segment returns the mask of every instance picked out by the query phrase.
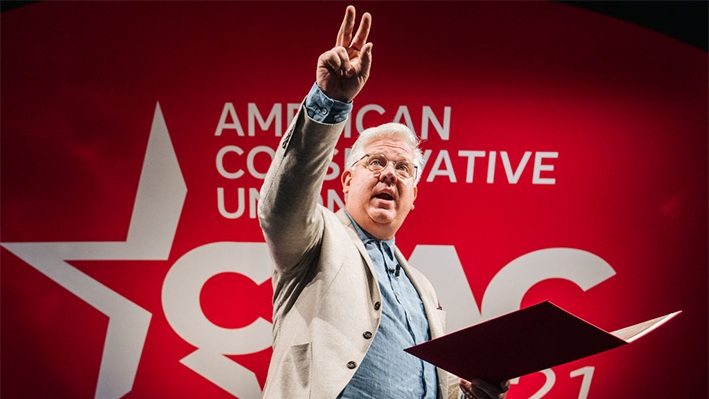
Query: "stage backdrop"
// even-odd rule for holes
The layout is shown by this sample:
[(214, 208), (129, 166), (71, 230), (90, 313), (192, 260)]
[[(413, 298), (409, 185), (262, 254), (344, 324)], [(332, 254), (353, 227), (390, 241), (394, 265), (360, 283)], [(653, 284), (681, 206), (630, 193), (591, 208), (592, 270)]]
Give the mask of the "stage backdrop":
[[(314, 80), (317, 55), (333, 45), (345, 3), (42, 2), (2, 13), (2, 274), (2, 396), (8, 398), (259, 398), (271, 353), (271, 289), (269, 256), (256, 217), (258, 192), (278, 141)], [(682, 309), (680, 317), (629, 346), (518, 379), (507, 398), (594, 398), (707, 397), (707, 52), (641, 27), (567, 5), (539, 2), (355, 3), (373, 15), (373, 65), (371, 78), (356, 102), (322, 189), (322, 203), (335, 211), (344, 204), (339, 181), (345, 155), (362, 128), (390, 121), (407, 123), (424, 139), (425, 161), (416, 207), (396, 238), (402, 253), (435, 284), (451, 331), (548, 299), (609, 331)]]

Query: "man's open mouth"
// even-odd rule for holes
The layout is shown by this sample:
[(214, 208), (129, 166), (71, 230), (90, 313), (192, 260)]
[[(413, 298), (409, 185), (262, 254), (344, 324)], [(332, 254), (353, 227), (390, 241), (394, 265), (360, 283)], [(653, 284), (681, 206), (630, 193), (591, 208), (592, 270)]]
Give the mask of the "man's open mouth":
[(386, 200), (393, 200), (393, 196), (391, 194), (384, 192), (376, 195), (375, 194), (375, 198)]

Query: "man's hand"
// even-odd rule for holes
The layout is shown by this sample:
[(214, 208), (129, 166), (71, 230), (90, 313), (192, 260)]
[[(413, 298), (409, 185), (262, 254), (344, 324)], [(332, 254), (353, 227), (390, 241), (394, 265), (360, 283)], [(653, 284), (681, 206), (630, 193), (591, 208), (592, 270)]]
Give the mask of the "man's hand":
[(466, 399), (504, 399), (510, 386), (510, 381), (503, 381), (499, 383), (493, 383), (482, 379), (476, 378), (471, 382), (461, 379), (459, 386), (465, 395)]
[(353, 38), (355, 15), (355, 10), (354, 6), (348, 6), (342, 24), (338, 33), (335, 47), (321, 55), (318, 60), (316, 81), (319, 87), (328, 97), (344, 102), (350, 102), (359, 92), (367, 81), (370, 72), (372, 43), (367, 43), (367, 39), (371, 25), (371, 14), (365, 13), (362, 17), (358, 30)]

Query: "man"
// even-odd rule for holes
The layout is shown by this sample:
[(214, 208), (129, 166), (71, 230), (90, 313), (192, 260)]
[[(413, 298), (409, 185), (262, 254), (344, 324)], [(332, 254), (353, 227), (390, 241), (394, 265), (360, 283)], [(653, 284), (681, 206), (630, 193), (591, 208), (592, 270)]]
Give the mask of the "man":
[(404, 352), (404, 348), (441, 336), (444, 332), (444, 316), (430, 282), (408, 264), (394, 244), (394, 236), (414, 206), (422, 160), (416, 136), (402, 124), (388, 124), (363, 132), (353, 147), (342, 175), (345, 209), (334, 214), (317, 203), (319, 192), (352, 102), (367, 81), (372, 60), (372, 44), (367, 41), (372, 16), (365, 13), (354, 36), (355, 9), (350, 6), (347, 10), (334, 47), (319, 57), (316, 82), (277, 150), (261, 191), (259, 206), (259, 219), (274, 262), (273, 353), (263, 398), (375, 398), (390, 399), (467, 397), (479, 399), (504, 398), (508, 386), (476, 379), (472, 383), (453, 376)]

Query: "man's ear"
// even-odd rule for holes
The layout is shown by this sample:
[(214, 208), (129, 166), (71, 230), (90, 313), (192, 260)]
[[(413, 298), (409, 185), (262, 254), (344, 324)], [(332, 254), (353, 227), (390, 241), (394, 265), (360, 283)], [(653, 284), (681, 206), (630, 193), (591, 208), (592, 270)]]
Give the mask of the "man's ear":
[(349, 190), (350, 185), (352, 178), (352, 171), (350, 170), (346, 170), (342, 173), (341, 177), (342, 189), (343, 193), (347, 194)]

